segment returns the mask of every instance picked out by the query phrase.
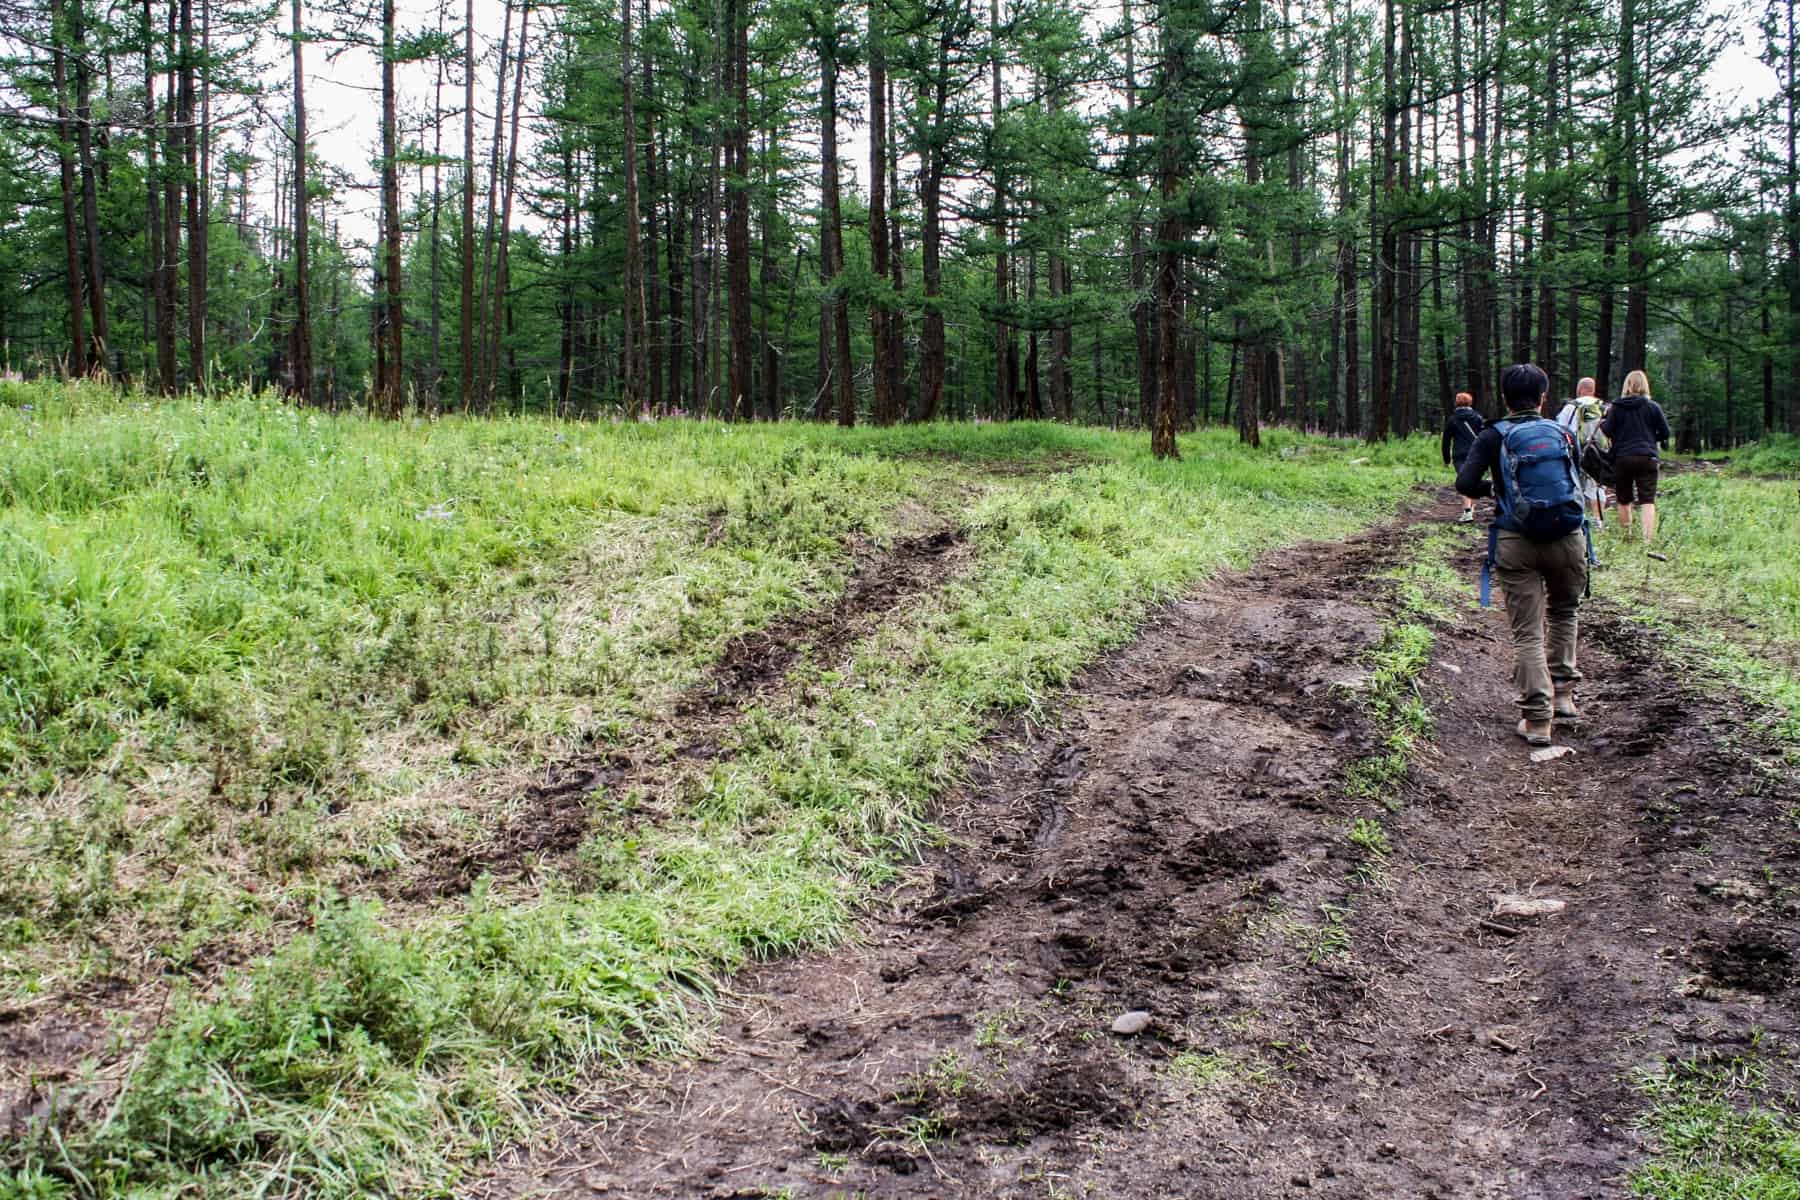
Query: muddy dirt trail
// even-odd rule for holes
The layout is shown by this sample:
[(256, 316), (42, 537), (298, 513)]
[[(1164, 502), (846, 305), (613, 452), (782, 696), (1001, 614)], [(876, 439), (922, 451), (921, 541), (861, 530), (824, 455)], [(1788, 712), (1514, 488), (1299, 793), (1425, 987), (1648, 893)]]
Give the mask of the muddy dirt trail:
[[(1574, 753), (1535, 765), (1509, 727), (1510, 646), (1499, 610), (1441, 624), (1419, 688), (1435, 720), (1396, 805), (1345, 800), (1345, 773), (1377, 743), (1358, 693), (1395, 602), (1385, 571), (1414, 552), (1419, 527), (1451, 518), (1456, 503), (1446, 495), (1358, 539), (1283, 551), (1174, 605), (1070, 688), (1052, 728), (1010, 728), (940, 816), (954, 840), (868, 920), (858, 946), (760, 967), (737, 980), (714, 1037), (697, 1060), (597, 1090), (546, 1144), (520, 1149), (479, 1184), (486, 1195), (662, 1197), (1595, 1197), (1619, 1195), (1645, 1148), (1632, 1072), (1673, 1059), (1740, 1050), (1760, 1029), (1789, 1044), (1800, 1034), (1800, 789), (1748, 735), (1750, 713), (1671, 657), (1649, 632), (1604, 603), (1583, 610), (1584, 722), (1558, 736)], [(1496, 915), (1500, 895), (1564, 902), (1552, 916)], [(1472, 579), (1479, 535), (1471, 531), (1454, 561)], [(1389, 845), (1375, 856), (1365, 844), (1378, 821)]]

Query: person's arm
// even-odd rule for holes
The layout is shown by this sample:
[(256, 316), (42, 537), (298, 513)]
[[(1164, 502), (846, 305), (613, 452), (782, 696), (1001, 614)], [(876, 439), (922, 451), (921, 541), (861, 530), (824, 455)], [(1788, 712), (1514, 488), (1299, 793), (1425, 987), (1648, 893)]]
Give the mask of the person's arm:
[(1456, 419), (1454, 413), (1446, 421), (1442, 432), (1441, 443), (1441, 451), (1443, 464), (1447, 466), (1451, 463), (1451, 449)]
[(1482, 430), (1457, 476), (1455, 486), (1458, 493), (1469, 498), (1481, 498), (1492, 494), (1492, 484), (1485, 477), (1496, 462), (1500, 441), (1498, 433), (1490, 427)]
[(1667, 449), (1672, 435), (1665, 415), (1659, 404), (1652, 403), (1652, 409), (1655, 434), (1658, 445), (1663, 449)]

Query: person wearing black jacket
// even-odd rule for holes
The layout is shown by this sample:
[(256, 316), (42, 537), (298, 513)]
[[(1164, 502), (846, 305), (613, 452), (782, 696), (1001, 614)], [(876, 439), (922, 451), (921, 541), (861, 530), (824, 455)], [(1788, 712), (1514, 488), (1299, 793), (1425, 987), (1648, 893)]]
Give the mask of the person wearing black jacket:
[(1646, 373), (1636, 369), (1625, 377), (1622, 397), (1611, 406), (1599, 429), (1611, 440), (1614, 449), (1615, 497), (1623, 533), (1630, 535), (1634, 503), (1640, 510), (1643, 542), (1648, 547), (1654, 539), (1657, 520), (1655, 502), (1659, 471), (1658, 447), (1666, 447), (1672, 435), (1665, 414), (1651, 397)]
[[(1499, 529), (1494, 544), (1495, 571), (1501, 583), (1515, 649), (1515, 681), (1520, 714), (1517, 733), (1533, 746), (1550, 745), (1553, 719), (1578, 720), (1574, 689), (1582, 676), (1577, 666), (1578, 610), (1588, 582), (1587, 534), (1581, 529), (1549, 542), (1536, 542), (1512, 530)], [(1548, 376), (1534, 364), (1515, 364), (1502, 375), (1502, 394), (1509, 408), (1508, 423), (1546, 421), (1573, 446), (1573, 438), (1541, 412), (1549, 387)], [(1457, 476), (1456, 490), (1467, 498), (1491, 495), (1500, 476), (1502, 434), (1497, 423), (1483, 429)]]
[[(1453, 466), (1460, 472), (1485, 424), (1483, 418), (1473, 407), (1473, 399), (1470, 393), (1458, 392), (1455, 398), (1455, 407), (1447, 419), (1441, 439), (1441, 448), (1444, 464)], [(1460, 523), (1472, 523), (1474, 519), (1474, 499), (1465, 496)]]

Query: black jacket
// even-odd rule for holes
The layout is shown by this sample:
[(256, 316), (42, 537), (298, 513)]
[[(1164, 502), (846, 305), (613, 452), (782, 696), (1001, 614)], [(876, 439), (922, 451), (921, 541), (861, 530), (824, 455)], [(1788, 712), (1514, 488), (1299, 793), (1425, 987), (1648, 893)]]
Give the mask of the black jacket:
[[(1472, 450), (1459, 469), (1455, 484), (1456, 492), (1474, 499), (1493, 495), (1493, 483), (1483, 476), (1498, 474), (1502, 437), (1497, 423), (1485, 426), (1475, 440)], [(1510, 414), (1504, 419), (1515, 424), (1533, 420), (1552, 420), (1538, 411), (1529, 410)], [(1559, 425), (1556, 427), (1572, 440), (1566, 429)]]
[(1666, 447), (1671, 437), (1670, 427), (1660, 406), (1648, 396), (1633, 395), (1622, 397), (1613, 404), (1600, 426), (1601, 430), (1610, 440), (1616, 457), (1639, 456), (1658, 457), (1658, 446)]
[(1447, 420), (1441, 439), (1443, 461), (1447, 466), (1453, 461), (1460, 466), (1468, 456), (1478, 436), (1485, 426), (1484, 418), (1471, 407), (1459, 406), (1453, 410)]

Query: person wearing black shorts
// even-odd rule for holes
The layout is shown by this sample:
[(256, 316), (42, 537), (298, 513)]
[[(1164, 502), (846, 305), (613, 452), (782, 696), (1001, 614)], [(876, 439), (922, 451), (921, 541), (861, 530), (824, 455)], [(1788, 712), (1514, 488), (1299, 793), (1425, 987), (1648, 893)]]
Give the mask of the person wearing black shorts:
[(1650, 396), (1647, 374), (1635, 369), (1626, 376), (1621, 398), (1613, 404), (1599, 428), (1614, 446), (1615, 497), (1623, 532), (1630, 535), (1634, 507), (1639, 510), (1643, 541), (1647, 547), (1654, 539), (1657, 520), (1655, 502), (1660, 466), (1658, 450), (1666, 447), (1672, 434), (1664, 412)]

